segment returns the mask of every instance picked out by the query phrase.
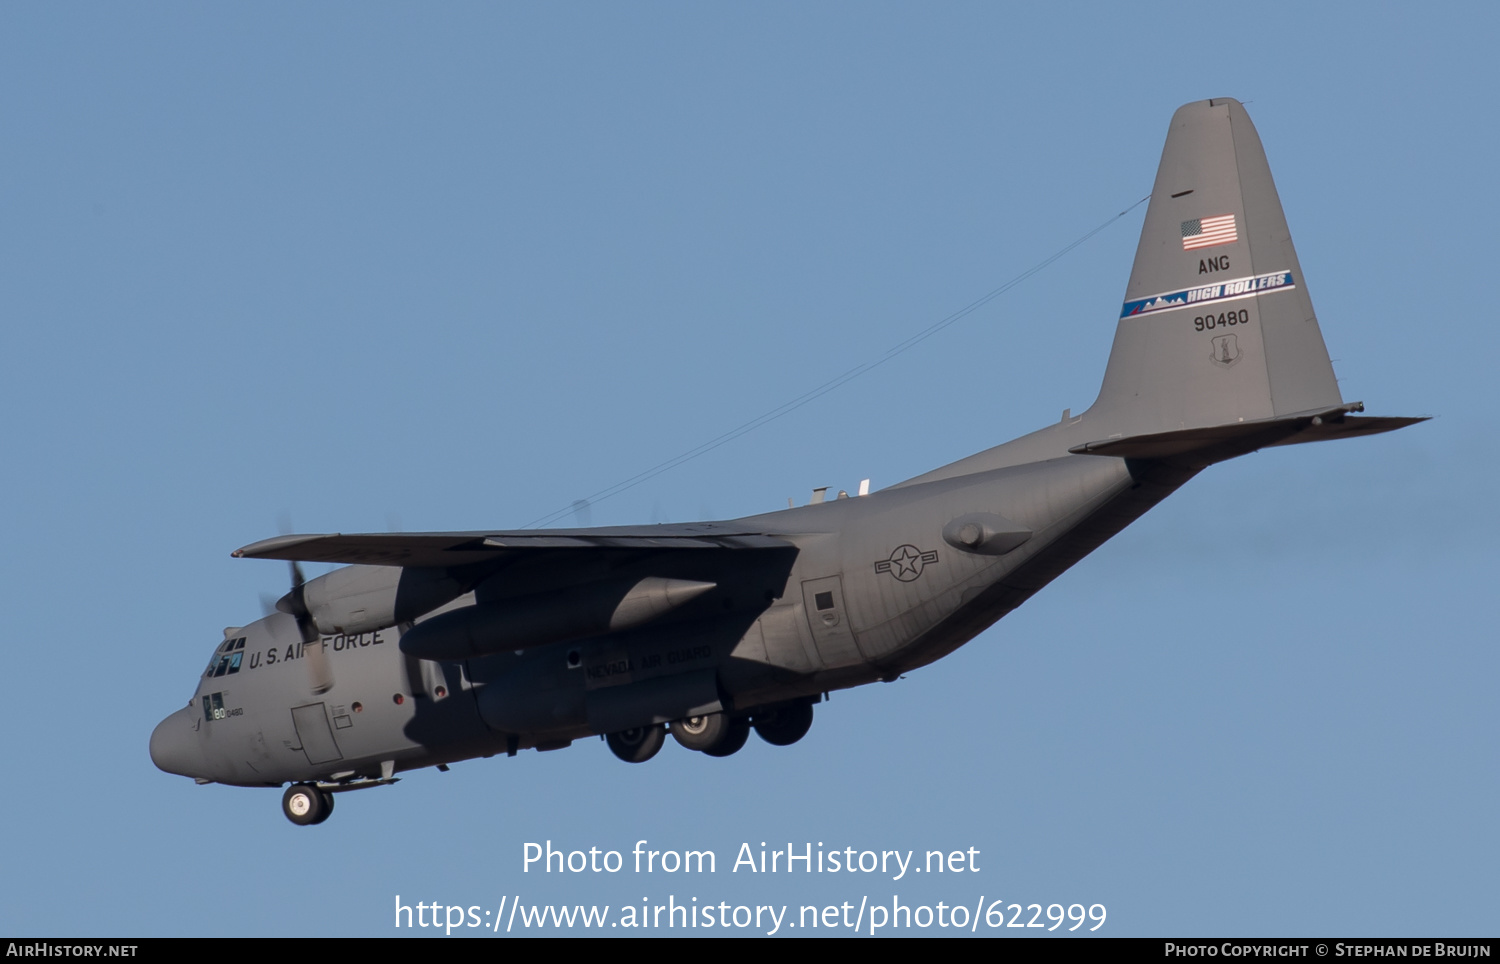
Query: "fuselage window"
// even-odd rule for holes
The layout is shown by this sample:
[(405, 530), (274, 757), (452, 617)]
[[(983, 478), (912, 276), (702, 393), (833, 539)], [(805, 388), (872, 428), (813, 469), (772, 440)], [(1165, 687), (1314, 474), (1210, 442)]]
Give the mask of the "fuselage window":
[(225, 712), (222, 693), (218, 692), (201, 697), (206, 721), (220, 720), (225, 718)]

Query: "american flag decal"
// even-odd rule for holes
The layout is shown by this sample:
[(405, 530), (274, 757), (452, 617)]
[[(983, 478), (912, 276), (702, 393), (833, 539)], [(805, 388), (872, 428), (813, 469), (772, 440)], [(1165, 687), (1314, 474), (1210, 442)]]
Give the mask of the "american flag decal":
[(1234, 214), (1228, 214), (1185, 221), (1181, 223), (1182, 244), (1185, 251), (1232, 243), (1238, 241)]

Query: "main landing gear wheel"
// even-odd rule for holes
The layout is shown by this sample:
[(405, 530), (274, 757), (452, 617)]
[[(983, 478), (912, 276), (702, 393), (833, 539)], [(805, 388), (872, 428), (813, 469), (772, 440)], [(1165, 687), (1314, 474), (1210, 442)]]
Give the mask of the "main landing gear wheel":
[(310, 784), (292, 784), (284, 794), (282, 804), (284, 813), (291, 822), (298, 825), (312, 825), (319, 824), (326, 820), (333, 810), (334, 802), (333, 795)]
[(808, 733), (813, 720), (813, 705), (809, 703), (800, 703), (776, 708), (767, 712), (754, 714), (754, 727), (758, 735), (769, 744), (777, 746), (787, 746), (795, 743)]
[(742, 717), (730, 719), (728, 728), (722, 741), (717, 746), (703, 750), (706, 755), (713, 757), (726, 757), (735, 753), (743, 747), (748, 739), (750, 731), (750, 724), (748, 720)]
[(731, 720), (724, 713), (711, 713), (674, 721), (670, 725), (671, 733), (681, 746), (691, 750), (706, 751), (720, 746), (728, 735), (731, 728)]
[(665, 729), (660, 723), (647, 726), (634, 728), (606, 735), (606, 742), (612, 752), (620, 759), (630, 763), (641, 763), (649, 760), (657, 754), (664, 744), (666, 733)]

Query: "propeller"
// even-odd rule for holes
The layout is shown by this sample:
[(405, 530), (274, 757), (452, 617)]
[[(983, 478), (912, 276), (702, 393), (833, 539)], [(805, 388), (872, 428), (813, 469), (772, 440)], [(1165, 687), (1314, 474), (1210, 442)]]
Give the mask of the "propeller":
[(298, 562), (290, 561), (292, 589), (275, 603), (275, 608), (294, 617), (301, 639), (301, 653), (308, 670), (310, 688), (313, 695), (321, 695), (331, 689), (334, 682), (327, 654), (321, 640), (321, 635), (306, 606), (304, 590), (306, 580)]

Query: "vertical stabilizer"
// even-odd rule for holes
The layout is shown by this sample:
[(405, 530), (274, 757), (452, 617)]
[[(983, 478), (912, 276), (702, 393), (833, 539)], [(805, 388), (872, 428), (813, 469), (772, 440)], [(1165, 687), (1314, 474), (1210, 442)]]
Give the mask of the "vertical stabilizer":
[(1229, 98), (1185, 104), (1173, 117), (1144, 224), (1102, 389), (1089, 420), (1126, 436), (1240, 422), (1337, 407), (1342, 400), (1259, 138), (1241, 103)]

